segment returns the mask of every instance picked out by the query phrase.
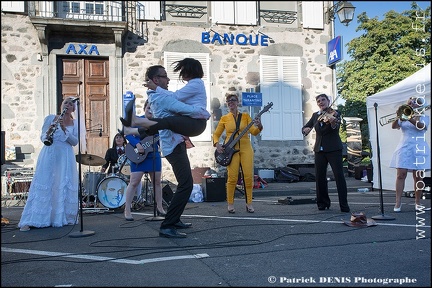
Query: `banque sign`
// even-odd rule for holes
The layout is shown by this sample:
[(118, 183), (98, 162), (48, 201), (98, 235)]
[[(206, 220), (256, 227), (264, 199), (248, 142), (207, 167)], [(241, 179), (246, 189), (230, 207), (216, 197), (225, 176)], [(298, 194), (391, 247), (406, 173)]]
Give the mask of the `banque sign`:
[(268, 46), (269, 36), (265, 35), (246, 35), (241, 33), (239, 34), (225, 33), (222, 35), (216, 32), (212, 37), (209, 32), (202, 32), (202, 40), (201, 40), (203, 44), (214, 44), (215, 42), (221, 45), (244, 45), (259, 46), (257, 45), (264, 46)]

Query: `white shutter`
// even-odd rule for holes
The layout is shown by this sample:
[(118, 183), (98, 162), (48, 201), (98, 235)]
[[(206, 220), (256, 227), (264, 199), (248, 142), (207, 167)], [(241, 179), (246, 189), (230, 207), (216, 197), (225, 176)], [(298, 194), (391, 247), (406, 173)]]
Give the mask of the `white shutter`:
[(232, 1), (211, 1), (211, 20), (212, 24), (234, 24), (234, 2)]
[(303, 28), (318, 29), (324, 29), (324, 16), (323, 1), (302, 1)]
[[(176, 61), (181, 60), (188, 57), (193, 58), (199, 61), (203, 67), (204, 75), (202, 79), (204, 83), (206, 89), (207, 99), (207, 111), (210, 111), (210, 80), (209, 75), (210, 71), (209, 67), (210, 65), (210, 61), (209, 54), (205, 53), (186, 53), (164, 52), (164, 65), (166, 69), (167, 74), (170, 79), (168, 90), (175, 91), (185, 86), (187, 84), (179, 79), (179, 73), (174, 73), (173, 71), (174, 65), (171, 65)], [(191, 137), (192, 142), (207, 141), (211, 141), (211, 117), (207, 122), (206, 128), (202, 134), (198, 136)]]
[(256, 1), (243, 1), (245, 2), (236, 1), (235, 4), (235, 24), (242, 25), (257, 25), (257, 12)]
[(45, 17), (53, 17), (54, 15), (54, 5), (53, 1), (41, 1), (40, 4), (40, 16)]
[(25, 1), (1, 1), (1, 8), (2, 12), (25, 12), (25, 5), (24, 7)]
[(160, 1), (136, 1), (138, 2), (137, 9), (137, 15), (139, 20), (154, 20), (159, 21), (161, 20), (161, 16)]
[(300, 57), (260, 56), (260, 74), (261, 76), (260, 87), (263, 98), (263, 106), (270, 102), (274, 102), (270, 113), (264, 113), (261, 117), (265, 129), (261, 133), (263, 140), (303, 140), (300, 128), (303, 126), (302, 119), (302, 96), (301, 85), (300, 62)]

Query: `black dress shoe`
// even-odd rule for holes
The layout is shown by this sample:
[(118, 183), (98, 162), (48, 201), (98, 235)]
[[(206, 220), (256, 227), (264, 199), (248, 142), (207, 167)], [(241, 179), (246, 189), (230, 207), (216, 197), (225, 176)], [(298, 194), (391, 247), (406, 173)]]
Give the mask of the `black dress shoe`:
[(319, 205), (318, 208), (318, 210), (322, 210), (329, 209), (330, 205)]
[(349, 207), (347, 208), (341, 208), (341, 212), (348, 213), (350, 212), (350, 208)]
[(162, 227), (159, 232), (159, 236), (169, 238), (186, 238), (187, 236), (187, 234), (179, 232), (175, 229), (171, 228), (162, 229)]
[(192, 227), (192, 223), (184, 223), (181, 221), (180, 221), (175, 224), (173, 225), (178, 229), (184, 229)]
[(119, 118), (123, 126), (130, 127), (131, 127), (131, 122), (128, 122), (125, 118), (121, 117)]
[(134, 98), (130, 101), (129, 101), (125, 108), (125, 118), (120, 117), (120, 120), (124, 126), (130, 127), (132, 122), (132, 116), (133, 110), (135, 103), (135, 98)]

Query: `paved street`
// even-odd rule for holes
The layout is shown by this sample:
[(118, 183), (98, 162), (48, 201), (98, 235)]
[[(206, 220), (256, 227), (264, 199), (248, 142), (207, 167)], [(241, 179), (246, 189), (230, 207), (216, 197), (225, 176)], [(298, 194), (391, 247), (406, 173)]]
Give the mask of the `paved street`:
[[(240, 192), (235, 201), (236, 214), (228, 214), (225, 202), (188, 203), (182, 221), (193, 223), (193, 227), (184, 230), (189, 236), (184, 239), (167, 239), (158, 236), (160, 221), (153, 218), (153, 207), (146, 207), (133, 213), (134, 221), (125, 221), (121, 209), (107, 211), (83, 210), (83, 220), (79, 225), (59, 228), (32, 229), (28, 232), (21, 232), (16, 228), (23, 206), (2, 207), (2, 216), (10, 221), (9, 225), (2, 226), (2, 287), (24, 286), (117, 287), (133, 286), (208, 287), (312, 287), (332, 286), (341, 287), (431, 287), (431, 240), (430, 211), (414, 212), (414, 198), (403, 197), (402, 213), (393, 213), (394, 191), (382, 191), (384, 209), (380, 208), (381, 191), (357, 192), (358, 188), (370, 187), (370, 183), (348, 178), (349, 193), (348, 198), (352, 212), (364, 212), (368, 218), (382, 218), (386, 220), (375, 220), (376, 226), (364, 228), (353, 228), (342, 223), (350, 220), (350, 213), (340, 213), (333, 182), (329, 182), (332, 202), (330, 210), (318, 211), (315, 204), (286, 205), (278, 202), (289, 197), (307, 202), (314, 197), (314, 182), (280, 183), (270, 183), (266, 189), (254, 189), (254, 214), (247, 213)], [(430, 198), (422, 201), (430, 208)]]

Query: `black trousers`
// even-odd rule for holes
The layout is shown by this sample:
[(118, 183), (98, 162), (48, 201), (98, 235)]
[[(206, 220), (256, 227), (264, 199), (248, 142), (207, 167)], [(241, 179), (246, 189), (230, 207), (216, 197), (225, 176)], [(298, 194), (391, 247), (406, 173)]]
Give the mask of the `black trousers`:
[(186, 150), (186, 146), (184, 142), (178, 144), (172, 153), (166, 156), (166, 158), (171, 165), (177, 182), (177, 187), (167, 211), (165, 218), (160, 227), (162, 229), (171, 228), (175, 228), (174, 225), (179, 221), (182, 214), (187, 204), (193, 189), (193, 178), (189, 160)]
[(159, 123), (153, 125), (145, 131), (149, 135), (157, 134), (158, 130), (162, 130), (167, 129), (179, 134), (186, 136), (197, 136), (201, 134), (205, 130), (207, 121), (206, 119), (197, 119), (186, 116), (171, 116), (163, 118), (152, 118), (151, 120)]
[(338, 194), (339, 203), (341, 209), (349, 209), (347, 198), (347, 186), (345, 178), (343, 171), (343, 165), (342, 150), (338, 150), (336, 151), (328, 152), (324, 152), (320, 151), (315, 153), (315, 163), (316, 185), (316, 191), (317, 203), (318, 207), (330, 206), (331, 201), (328, 194), (327, 169), (329, 163), (332, 170), (335, 178)]

